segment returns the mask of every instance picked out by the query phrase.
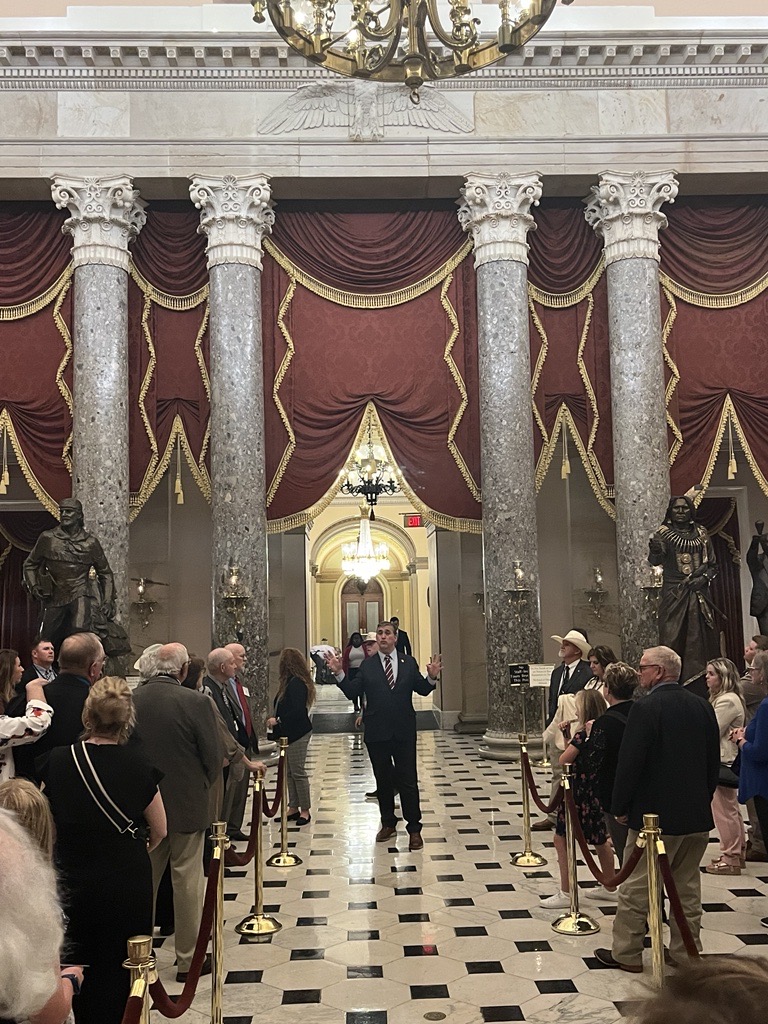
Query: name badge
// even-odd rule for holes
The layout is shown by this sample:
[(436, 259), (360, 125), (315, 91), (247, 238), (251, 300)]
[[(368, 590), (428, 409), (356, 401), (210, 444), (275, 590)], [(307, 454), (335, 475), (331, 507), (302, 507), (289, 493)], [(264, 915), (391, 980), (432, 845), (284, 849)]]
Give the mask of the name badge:
[(243, 692), (246, 697), (250, 697), (250, 692), (248, 688), (244, 686), (243, 687)]

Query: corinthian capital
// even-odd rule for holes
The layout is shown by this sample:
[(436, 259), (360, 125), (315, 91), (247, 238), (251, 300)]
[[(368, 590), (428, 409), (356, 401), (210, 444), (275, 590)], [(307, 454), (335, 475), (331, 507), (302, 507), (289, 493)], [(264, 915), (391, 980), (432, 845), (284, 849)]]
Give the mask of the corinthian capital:
[(630, 173), (615, 171), (602, 172), (598, 186), (592, 186), (592, 196), (586, 199), (585, 217), (596, 232), (603, 237), (606, 264), (630, 258), (650, 258), (659, 261), (659, 231), (667, 226), (667, 217), (659, 211), (664, 202), (674, 202), (678, 192), (678, 183), (673, 170), (650, 172), (638, 171)]
[(73, 234), (73, 261), (75, 267), (87, 264), (105, 264), (115, 266), (127, 271), (129, 267), (128, 243), (139, 233), (146, 220), (145, 202), (140, 199), (138, 190), (134, 189), (132, 177), (127, 176), (74, 178), (56, 174), (52, 180), (52, 197), (58, 209), (68, 209), (70, 216), (63, 225), (63, 231)]
[(208, 235), (207, 255), (209, 268), (218, 265), (232, 263), (246, 264), (261, 268), (263, 235), (271, 233), (274, 215), (268, 176), (263, 175), (217, 177), (195, 176), (191, 179), (190, 196), (196, 207), (202, 211), (199, 232)]
[(542, 183), (538, 172), (533, 171), (518, 176), (505, 172), (495, 174), (473, 173), (466, 176), (466, 183), (461, 190), (462, 198), (459, 202), (458, 216), (463, 229), (473, 236), (475, 268), (485, 263), (503, 260), (528, 263), (527, 233), (536, 226), (530, 213), (531, 207), (538, 204), (542, 194)]

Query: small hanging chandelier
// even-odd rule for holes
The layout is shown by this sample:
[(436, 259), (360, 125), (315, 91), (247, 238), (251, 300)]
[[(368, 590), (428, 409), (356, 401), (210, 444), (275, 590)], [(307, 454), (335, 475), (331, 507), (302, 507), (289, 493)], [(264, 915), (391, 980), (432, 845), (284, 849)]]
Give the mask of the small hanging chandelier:
[[(279, 35), (294, 49), (311, 61), (346, 76), (404, 83), (411, 91), (411, 100), (418, 102), (418, 90), (426, 80), (438, 80), (463, 75), (495, 63), (522, 46), (540, 31), (553, 13), (557, 0), (497, 0), (498, 12), (494, 18), (490, 13), (495, 4), (477, 3), (474, 11), (467, 0), (451, 0), (438, 4), (438, 0), (353, 0), (342, 24), (337, 26), (337, 0), (251, 0), (256, 22), (263, 23), (267, 12)], [(447, 7), (451, 27), (446, 29), (440, 17), (439, 6)], [(573, 0), (560, 0), (566, 5)]]
[(390, 562), (388, 556), (388, 546), (384, 543), (378, 543), (374, 546), (371, 534), (370, 523), (373, 512), (366, 506), (362, 506), (360, 510), (360, 517), (358, 537), (356, 542), (342, 544), (342, 570), (348, 577), (359, 579), (366, 583), (372, 578), (382, 572), (390, 569)]
[(374, 442), (372, 418), (368, 417), (366, 442), (356, 450), (346, 468), (346, 477), (341, 484), (340, 491), (345, 494), (364, 497), (369, 506), (375, 506), (381, 494), (396, 494), (400, 489), (394, 469), (390, 464), (383, 445)]

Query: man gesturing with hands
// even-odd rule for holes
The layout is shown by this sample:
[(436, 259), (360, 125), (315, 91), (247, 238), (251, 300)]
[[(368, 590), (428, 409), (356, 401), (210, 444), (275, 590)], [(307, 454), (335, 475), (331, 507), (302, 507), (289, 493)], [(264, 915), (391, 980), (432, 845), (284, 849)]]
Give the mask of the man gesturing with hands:
[(328, 658), (329, 669), (334, 673), (339, 687), (349, 700), (364, 698), (363, 719), (365, 738), (374, 773), (381, 816), (381, 827), (376, 837), (376, 842), (385, 842), (396, 834), (395, 787), (398, 791), (409, 837), (409, 851), (421, 850), (423, 846), (416, 754), (416, 715), (412, 701), (413, 692), (426, 697), (435, 689), (442, 664), (441, 655), (433, 655), (427, 667), (427, 677), (422, 676), (415, 658), (396, 651), (396, 635), (392, 622), (381, 622), (376, 631), (378, 651), (364, 661), (355, 680), (347, 681), (339, 656)]

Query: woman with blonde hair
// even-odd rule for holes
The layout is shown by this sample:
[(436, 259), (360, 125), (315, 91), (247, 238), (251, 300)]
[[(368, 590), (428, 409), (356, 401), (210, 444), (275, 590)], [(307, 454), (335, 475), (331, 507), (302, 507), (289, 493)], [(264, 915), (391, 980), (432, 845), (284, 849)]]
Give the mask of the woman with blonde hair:
[(34, 839), (49, 862), (52, 861), (54, 841), (54, 826), (49, 803), (45, 796), (38, 787), (28, 780), (20, 778), (14, 778), (0, 784), (0, 808), (14, 813), (18, 821)]
[(38, 677), (26, 684), (27, 703), (24, 714), (18, 717), (5, 715), (6, 708), (16, 694), (24, 671), (17, 652), (11, 649), (2, 649), (0, 653), (0, 782), (15, 777), (15, 769), (12, 747), (33, 743), (41, 737), (50, 726), (53, 710), (44, 698), (43, 685)]
[(122, 966), (129, 936), (152, 933), (152, 873), (148, 852), (166, 836), (165, 812), (158, 788), (160, 773), (147, 763), (135, 747), (126, 745), (135, 723), (133, 699), (126, 680), (110, 676), (93, 683), (83, 709), (84, 734), (72, 747), (56, 747), (37, 762), (56, 825), (56, 853), (68, 917), (67, 945), (75, 961), (89, 965), (75, 1011), (77, 1024), (120, 1024), (129, 990), (129, 974)]
[(720, 780), (712, 799), (712, 814), (720, 839), (720, 853), (705, 869), (707, 873), (721, 875), (740, 875), (745, 864), (746, 842), (744, 825), (738, 802), (738, 777), (730, 769), (738, 753), (736, 745), (730, 737), (732, 730), (743, 726), (745, 721), (745, 706), (741, 695), (740, 678), (735, 664), (728, 658), (718, 658), (707, 663), (705, 677), (709, 698), (717, 719), (720, 737), (720, 753), (721, 769)]
[(310, 822), (310, 789), (305, 765), (307, 752), (312, 730), (312, 725), (308, 712), (315, 700), (316, 692), (307, 660), (300, 650), (286, 647), (281, 653), (279, 664), (279, 683), (274, 706), (275, 714), (266, 721), (276, 739), (284, 735), (288, 740), (286, 764), (289, 796), (288, 818), (302, 827)]

